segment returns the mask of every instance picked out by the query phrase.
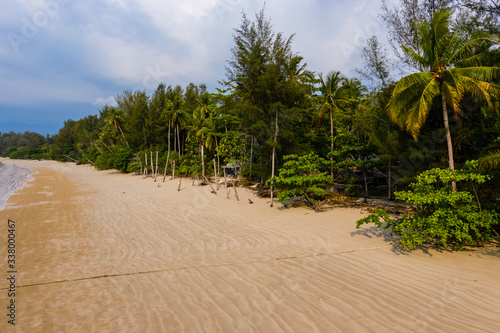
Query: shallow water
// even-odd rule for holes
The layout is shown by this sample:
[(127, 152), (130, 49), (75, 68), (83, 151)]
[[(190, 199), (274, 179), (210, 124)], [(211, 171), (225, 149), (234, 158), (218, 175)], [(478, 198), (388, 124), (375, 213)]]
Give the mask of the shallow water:
[(5, 204), (10, 195), (27, 184), (31, 178), (31, 174), (35, 173), (34, 171), (24, 168), (18, 166), (14, 164), (4, 164), (0, 162), (0, 210), (3, 210), (5, 208)]

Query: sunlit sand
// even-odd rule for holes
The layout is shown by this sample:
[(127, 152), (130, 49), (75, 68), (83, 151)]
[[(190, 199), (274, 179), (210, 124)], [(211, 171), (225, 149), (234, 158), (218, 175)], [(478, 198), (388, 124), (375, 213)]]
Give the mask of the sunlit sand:
[[(193, 186), (190, 180), (182, 181), (181, 191), (177, 191), (178, 181), (155, 182), (150, 178), (110, 171), (97, 171), (90, 167), (50, 161), (21, 161), (1, 160), (37, 171), (29, 185), (19, 190), (8, 199), (5, 209), (0, 211), (2, 226), (9, 218), (17, 222), (18, 264), (16, 327), (9, 326), (3, 312), (0, 331), (35, 332), (382, 332), (497, 332), (500, 324), (500, 250), (496, 245), (460, 252), (439, 251), (431, 248), (410, 253), (400, 251), (390, 234), (369, 226), (357, 231), (355, 221), (367, 214), (359, 209), (336, 208), (320, 214), (305, 208), (283, 209), (279, 203), (270, 209), (268, 199), (257, 198), (250, 190), (238, 188), (239, 202), (231, 192), (228, 200), (222, 187), (217, 195), (212, 194), (209, 186)], [(5, 314), (7, 280), (1, 278), (0, 303)], [(7, 235), (3, 230), (0, 245), (1, 258), (6, 258)], [(6, 259), (0, 261), (0, 273), (6, 274)]]

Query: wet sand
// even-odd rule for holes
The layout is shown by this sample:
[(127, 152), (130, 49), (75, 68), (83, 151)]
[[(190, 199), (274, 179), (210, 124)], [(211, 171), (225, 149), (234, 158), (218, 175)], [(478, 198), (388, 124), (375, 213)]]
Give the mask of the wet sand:
[(178, 179), (155, 183), (150, 179), (108, 171), (96, 171), (90, 167), (46, 161), (2, 161), (16, 164), (36, 171), (30, 184), (10, 197), (5, 210), (0, 211), (2, 226), (9, 218), (16, 221), (17, 260), (16, 327), (7, 324), (8, 285), (6, 267), (7, 234), (5, 226), (0, 233), (0, 310), (0, 332), (329, 332), (498, 332), (500, 322), (500, 247), (494, 246), (463, 252), (452, 252), (429, 249), (408, 253), (399, 251), (390, 235), (372, 227), (356, 230), (354, 221), (366, 215), (358, 209), (338, 208), (319, 214), (305, 208), (282, 209), (280, 203), (269, 209), (269, 199), (259, 199), (248, 190), (238, 189), (240, 201), (236, 201), (232, 190), (228, 201), (223, 187), (216, 197), (209, 187), (192, 186), (190, 179), (182, 181), (181, 191), (177, 192)]

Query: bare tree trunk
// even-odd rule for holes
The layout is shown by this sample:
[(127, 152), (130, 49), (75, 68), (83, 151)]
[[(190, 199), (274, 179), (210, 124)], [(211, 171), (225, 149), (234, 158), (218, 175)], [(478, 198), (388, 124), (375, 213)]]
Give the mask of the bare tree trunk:
[(232, 179), (232, 185), (234, 189), (235, 193), (235, 198), (236, 196), (237, 201), (239, 201), (239, 197), (237, 192), (235, 182), (234, 184), (234, 179)]
[(165, 167), (164, 172), (163, 182), (165, 182), (166, 175), (167, 171), (168, 163), (169, 163), (170, 147), (170, 122), (169, 120), (168, 137), (168, 147), (167, 158)]
[(177, 139), (176, 134), (177, 128), (175, 128), (174, 131), (174, 151), (177, 151)]
[(181, 148), (180, 137), (179, 128), (179, 124), (177, 124), (177, 136), (178, 146), (179, 158), (181, 155)]
[[(449, 168), (451, 170), (455, 170), (454, 164), (453, 149), (451, 135), (449, 125), (447, 108), (445, 96), (443, 87), (441, 87), (442, 103), (443, 111), (444, 125), (446, 133), (447, 145), (448, 150)], [(452, 182), (452, 187), (453, 191), (456, 191), (456, 182)]]
[(143, 167), (142, 162), (139, 155), (138, 154), (138, 159), (140, 163), (140, 166), (141, 174), (143, 174)]
[[(278, 110), (276, 110), (276, 116), (275, 129), (274, 144), (272, 154), (272, 173), (271, 177), (274, 178), (275, 176), (275, 162), (276, 148), (278, 132), (279, 131), (278, 124)], [(271, 202), (270, 207), (273, 207), (274, 191), (274, 187), (272, 184), (271, 188), (271, 192), (270, 194), (271, 198)]]
[(150, 153), (151, 171), (151, 177), (154, 177), (154, 169), (153, 154), (151, 149)]
[(388, 199), (391, 199), (392, 197), (392, 187), (391, 170), (392, 165), (391, 163), (391, 159), (389, 159), (389, 163), (388, 178)]
[(204, 155), (204, 146), (202, 141), (200, 140), (201, 159), (202, 165), (202, 179), (203, 179), (207, 178), (205, 176), (205, 172)]
[(330, 161), (331, 177), (331, 181), (333, 181), (333, 133), (334, 128), (333, 125), (333, 113), (331, 109), (330, 110), (330, 121), (331, 125), (330, 138), (331, 148)]
[(156, 159), (155, 174), (154, 182), (158, 181), (157, 180), (158, 172), (158, 149), (156, 152)]
[(365, 190), (366, 195), (368, 196), (369, 192), (368, 194), (368, 189), (367, 180), (365, 167), (362, 168), (364, 180)]
[(175, 179), (175, 160), (173, 161), (172, 172), (172, 179)]
[(215, 137), (216, 143), (217, 160), (217, 172), (220, 176), (220, 157), (218, 149), (218, 142), (217, 137)]
[(252, 177), (252, 166), (253, 152), (254, 138), (252, 134), (251, 139), (251, 144), (250, 161), (250, 172), (249, 176), (251, 180)]
[(215, 159), (213, 159), (214, 168), (214, 172), (216, 187), (217, 190), (216, 191), (218, 190), (218, 181), (217, 172)]
[(226, 191), (226, 195), (227, 199), (229, 199), (229, 195), (227, 187), (227, 179), (226, 174), (226, 170), (224, 167), (224, 182)]
[(98, 151), (102, 154), (103, 154), (103, 152), (99, 146), (94, 142), (91, 142), (91, 144), (95, 146)]
[(128, 148), (130, 148), (130, 147), (127, 140), (126, 139), (126, 138), (120, 126), (118, 124), (118, 127), (124, 140), (125, 140), (125, 142)]

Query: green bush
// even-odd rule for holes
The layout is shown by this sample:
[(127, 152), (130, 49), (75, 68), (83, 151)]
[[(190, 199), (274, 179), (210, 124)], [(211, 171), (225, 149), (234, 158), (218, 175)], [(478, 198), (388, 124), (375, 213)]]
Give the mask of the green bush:
[(94, 163), (94, 167), (98, 169), (110, 169), (113, 167), (112, 164), (112, 154), (109, 152), (104, 153), (104, 154), (97, 157)]
[(351, 185), (345, 190), (346, 194), (347, 194), (351, 196), (357, 197), (361, 194), (360, 193), (359, 189), (357, 185)]
[(288, 155), (283, 158), (285, 162), (279, 172), (279, 176), (269, 179), (266, 183), (267, 186), (275, 186), (278, 191), (277, 197), (282, 204), (295, 196), (300, 196), (317, 211), (319, 211), (319, 201), (325, 198), (327, 192), (324, 188), (331, 183), (330, 178), (326, 172), (320, 172), (326, 166), (326, 161), (313, 153), (310, 154), (298, 157), (297, 155)]
[(115, 148), (113, 152), (112, 163), (113, 168), (115, 168), (122, 172), (126, 172), (128, 164), (131, 160), (133, 156), (133, 154), (130, 148), (123, 148), (119, 147), (121, 148)]
[[(397, 200), (402, 200), (417, 207), (417, 211), (412, 214), (405, 214), (400, 218), (392, 219), (387, 211), (381, 209), (363, 219), (357, 221), (357, 229), (363, 224), (373, 223), (384, 229), (389, 229), (395, 234), (401, 236), (400, 244), (406, 249), (415, 250), (417, 245), (423, 244), (432, 240), (436, 240), (445, 248), (452, 244), (455, 249), (460, 249), (465, 245), (477, 245), (481, 242), (489, 240), (492, 236), (493, 226), (500, 223), (500, 215), (496, 211), (483, 209), (476, 193), (476, 185), (484, 183), (490, 178), (477, 172), (477, 161), (468, 162), (465, 169), (453, 171), (446, 169), (437, 168), (423, 172), (417, 178), (415, 183), (410, 184), (410, 190), (406, 191), (396, 192), (395, 196)], [(457, 185), (461, 190), (453, 191), (450, 182), (457, 181)]]
[(101, 169), (117, 169), (122, 172), (126, 172), (128, 164), (131, 160), (133, 156), (132, 149), (115, 146), (112, 151), (108, 151), (101, 155), (96, 158), (94, 162), (94, 167)]

